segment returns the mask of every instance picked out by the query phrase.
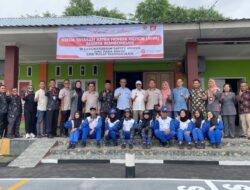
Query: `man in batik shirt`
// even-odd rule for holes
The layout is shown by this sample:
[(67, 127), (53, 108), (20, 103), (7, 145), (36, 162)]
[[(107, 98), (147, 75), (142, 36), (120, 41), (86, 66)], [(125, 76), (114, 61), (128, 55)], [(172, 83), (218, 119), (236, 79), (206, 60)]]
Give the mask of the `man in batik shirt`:
[(207, 99), (206, 91), (201, 88), (201, 83), (199, 79), (195, 79), (193, 82), (193, 89), (191, 89), (190, 93), (191, 107), (192, 115), (195, 111), (200, 110), (204, 115), (206, 110), (205, 104)]

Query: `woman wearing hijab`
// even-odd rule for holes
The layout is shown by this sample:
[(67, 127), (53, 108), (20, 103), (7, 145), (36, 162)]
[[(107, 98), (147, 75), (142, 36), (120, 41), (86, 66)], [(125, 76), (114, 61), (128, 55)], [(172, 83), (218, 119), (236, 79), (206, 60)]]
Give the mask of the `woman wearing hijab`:
[(213, 112), (217, 117), (220, 113), (221, 108), (220, 106), (220, 102), (221, 92), (216, 83), (215, 80), (211, 79), (209, 79), (208, 84), (207, 96), (208, 98), (207, 110)]
[(27, 88), (27, 90), (24, 95), (23, 100), (25, 101), (24, 105), (24, 109), (25, 125), (25, 133), (26, 133), (25, 137), (28, 138), (34, 138), (36, 133), (35, 123), (36, 121), (37, 103), (37, 102), (34, 101), (35, 94), (33, 90), (33, 86), (31, 85), (30, 84)]
[(182, 149), (184, 148), (183, 140), (184, 142), (184, 140), (188, 143), (187, 148), (190, 149), (192, 148), (191, 141), (191, 135), (190, 137), (191, 131), (191, 126), (189, 125), (190, 121), (188, 117), (188, 113), (187, 110), (183, 109), (181, 109), (178, 116), (176, 118), (175, 123), (175, 127), (177, 131), (177, 136), (179, 144), (179, 148)]
[(79, 135), (81, 128), (82, 121), (81, 117), (81, 113), (77, 111), (77, 113), (76, 111), (72, 120), (66, 122), (64, 125), (65, 128), (70, 129), (70, 131), (69, 144), (68, 149), (74, 149), (78, 143)]
[(191, 133), (192, 133), (193, 140), (195, 144), (195, 148), (200, 149), (198, 148), (205, 149), (204, 137), (203, 134), (202, 130), (202, 126), (205, 121), (203, 119), (203, 113), (201, 111), (196, 110), (193, 114), (193, 118), (192, 118), (190, 123), (192, 131)]
[(216, 114), (210, 111), (207, 114), (207, 120), (203, 123), (202, 130), (203, 128), (203, 133), (205, 133), (207, 134), (209, 139), (212, 146), (212, 148), (221, 148), (222, 131), (224, 128), (222, 121), (216, 115)]
[(76, 81), (75, 86), (73, 93), (73, 95), (71, 101), (71, 118), (74, 118), (74, 114), (76, 111), (80, 112), (81, 117), (82, 115), (83, 105), (81, 99), (83, 92), (82, 88), (81, 87), (81, 81)]
[(172, 107), (172, 96), (170, 87), (168, 82), (167, 81), (163, 81), (162, 84), (161, 88), (162, 100), (162, 105), (166, 106), (168, 111), (168, 116), (172, 118), (173, 114)]

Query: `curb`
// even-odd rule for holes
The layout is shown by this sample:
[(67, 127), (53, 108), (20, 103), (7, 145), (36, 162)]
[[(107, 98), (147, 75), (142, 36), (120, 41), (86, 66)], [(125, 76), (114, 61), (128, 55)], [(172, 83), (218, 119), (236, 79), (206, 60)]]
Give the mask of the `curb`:
[[(177, 164), (188, 165), (203, 165), (232, 166), (250, 166), (250, 161), (205, 161), (185, 160), (135, 160), (135, 164), (164, 164), (169, 165), (173, 164), (173, 165)], [(41, 161), (42, 164), (125, 164), (125, 160), (123, 159), (112, 159), (108, 160), (90, 159), (43, 159)]]

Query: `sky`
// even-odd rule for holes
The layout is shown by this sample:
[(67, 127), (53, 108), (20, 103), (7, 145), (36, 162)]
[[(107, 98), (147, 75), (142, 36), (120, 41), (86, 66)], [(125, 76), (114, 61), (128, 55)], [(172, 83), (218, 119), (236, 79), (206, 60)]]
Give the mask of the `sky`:
[[(62, 15), (62, 13), (69, 3), (69, 0), (0, 0), (0, 17), (2, 18), (15, 17), (19, 17), (27, 14), (31, 15), (40, 14), (44, 12), (48, 11), (57, 15)], [(241, 18), (250, 18), (250, 0), (218, 0), (218, 1), (214, 8), (227, 17), (232, 19)], [(136, 6), (143, 0), (92, 0), (93, 3), (96, 9), (102, 7), (106, 7), (109, 9), (116, 8), (125, 13), (126, 14), (132, 13), (136, 10)], [(169, 0), (170, 3), (180, 6), (190, 8), (196, 8), (201, 6), (209, 8), (217, 1), (215, 0)]]

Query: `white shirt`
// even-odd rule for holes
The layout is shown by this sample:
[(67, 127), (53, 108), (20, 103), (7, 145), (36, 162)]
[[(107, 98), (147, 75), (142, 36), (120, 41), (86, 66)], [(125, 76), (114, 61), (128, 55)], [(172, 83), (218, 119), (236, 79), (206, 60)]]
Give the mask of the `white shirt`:
[(128, 132), (129, 130), (130, 132), (130, 130), (133, 126), (135, 122), (135, 120), (131, 118), (132, 119), (126, 120), (124, 119), (122, 128), (124, 132), (125, 131)]
[[(94, 129), (98, 124), (98, 119), (99, 121), (100, 116), (97, 116), (93, 121), (93, 118), (91, 116), (87, 117), (87, 118), (89, 126), (90, 129)], [(92, 119), (92, 122), (89, 121), (91, 121)]]
[(180, 121), (180, 125), (179, 128), (183, 130), (187, 129), (188, 127), (188, 125), (190, 121), (188, 118), (188, 120), (184, 122)]
[(37, 110), (42, 111), (46, 111), (47, 107), (47, 101), (48, 101), (46, 96), (45, 95), (45, 90), (41, 89), (39, 89), (39, 90), (35, 92), (35, 101), (37, 101)]
[(116, 120), (116, 121), (112, 123), (109, 118), (108, 120), (108, 124), (111, 129), (115, 124), (119, 122), (119, 120)]
[(64, 88), (60, 90), (59, 95), (59, 99), (61, 99), (61, 107), (62, 111), (69, 110), (71, 109), (71, 99), (72, 93), (70, 89), (68, 89)]
[(166, 129), (170, 129), (170, 124), (172, 120), (170, 117), (165, 118), (167, 119), (162, 119), (162, 117), (159, 117), (158, 122), (159, 120), (159, 130), (161, 131), (165, 131)]
[(141, 89), (142, 90), (135, 89), (133, 90), (132, 91), (132, 99), (134, 99), (136, 95), (137, 96), (136, 98), (133, 102), (133, 110), (137, 110), (144, 111), (145, 109), (145, 90)]

